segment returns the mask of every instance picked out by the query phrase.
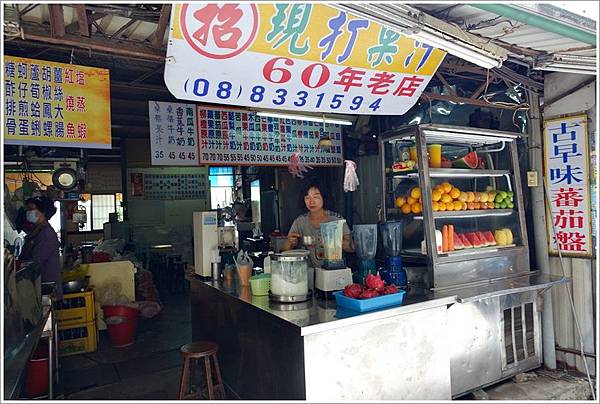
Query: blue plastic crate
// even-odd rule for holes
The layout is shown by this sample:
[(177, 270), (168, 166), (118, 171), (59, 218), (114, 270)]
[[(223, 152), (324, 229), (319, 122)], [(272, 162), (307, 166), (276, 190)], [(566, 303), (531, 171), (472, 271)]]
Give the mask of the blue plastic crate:
[(402, 305), (406, 291), (401, 290), (397, 293), (391, 294), (368, 299), (356, 299), (345, 296), (342, 291), (336, 292), (334, 294), (337, 305), (358, 312), (364, 312), (371, 311), (388, 307)]

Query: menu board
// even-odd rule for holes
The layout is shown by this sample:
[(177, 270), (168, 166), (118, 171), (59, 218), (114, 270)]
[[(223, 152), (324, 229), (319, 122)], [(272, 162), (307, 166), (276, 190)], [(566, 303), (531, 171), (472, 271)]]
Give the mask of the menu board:
[(593, 247), (591, 231), (591, 225), (588, 148), (587, 115), (579, 115), (545, 121), (544, 145), (545, 167), (545, 178), (548, 196), (547, 203), (548, 216), (549, 250), (550, 254), (557, 255), (559, 248), (562, 255), (576, 257), (591, 257), (593, 253)]
[(3, 138), (6, 144), (90, 148), (111, 148), (110, 95), (109, 70), (105, 69), (9, 56), (4, 56), (4, 119)]
[(191, 104), (175, 103), (152, 101), (149, 104), (149, 115), (151, 150), (151, 157), (152, 165), (185, 166), (193, 166), (198, 165), (198, 153), (196, 120), (195, 105)]
[[(287, 166), (293, 153), (298, 153), (300, 162), (314, 166), (335, 166), (343, 164), (341, 126), (337, 124), (327, 124), (316, 122), (259, 116), (250, 111), (231, 110), (197, 107), (199, 139), (199, 160), (201, 164), (220, 165), (250, 165)], [(328, 137), (332, 142), (332, 147), (325, 149), (319, 147), (320, 137)]]
[(157, 175), (145, 174), (143, 177), (144, 184), (143, 195), (145, 199), (207, 199), (207, 176), (203, 174), (173, 174)]

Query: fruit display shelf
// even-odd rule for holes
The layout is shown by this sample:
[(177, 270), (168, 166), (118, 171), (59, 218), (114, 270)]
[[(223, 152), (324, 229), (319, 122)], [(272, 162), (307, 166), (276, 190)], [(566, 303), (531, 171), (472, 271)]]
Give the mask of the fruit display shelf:
[[(475, 169), (445, 168), (429, 168), (429, 178), (464, 178), (487, 177), (498, 177), (507, 176), (511, 174), (509, 170), (497, 170)], [(389, 175), (395, 178), (418, 178), (418, 170), (410, 170), (412, 171), (405, 172), (389, 173)]]
[[(474, 210), (443, 211), (437, 211), (433, 212), (433, 218), (436, 219), (459, 218), (488, 217), (497, 216), (508, 216), (517, 211), (513, 209), (476, 209)], [(420, 215), (415, 215), (412, 219), (418, 220), (422, 220), (424, 216)]]

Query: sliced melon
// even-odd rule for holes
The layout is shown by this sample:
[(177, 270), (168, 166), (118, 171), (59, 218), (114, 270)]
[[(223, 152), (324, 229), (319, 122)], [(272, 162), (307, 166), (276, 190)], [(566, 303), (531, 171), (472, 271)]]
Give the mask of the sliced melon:
[(460, 250), (465, 248), (461, 239), (457, 233), (455, 231), (454, 233), (454, 246), (455, 250)]
[(457, 234), (460, 239), (463, 245), (463, 248), (467, 249), (469, 248), (473, 248), (473, 246), (468, 239), (464, 233)]
[(475, 169), (479, 167), (478, 166), (479, 162), (478, 157), (475, 151), (469, 153), (463, 157), (456, 160), (452, 161), (452, 167), (459, 168)]
[(487, 231), (483, 233), (486, 241), (488, 245), (493, 246), (497, 245), (497, 244), (491, 231)]

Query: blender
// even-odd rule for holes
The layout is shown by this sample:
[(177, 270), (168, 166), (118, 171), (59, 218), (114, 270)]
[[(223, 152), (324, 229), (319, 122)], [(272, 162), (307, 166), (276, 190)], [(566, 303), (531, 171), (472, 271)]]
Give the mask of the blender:
[(375, 258), (377, 247), (377, 224), (364, 224), (362, 225), (353, 225), (353, 239), (354, 241), (356, 254), (359, 259), (358, 270), (354, 278), (354, 282), (361, 284), (366, 276), (370, 273), (376, 276), (377, 272)]
[(403, 233), (403, 221), (391, 221), (380, 224), (384, 249), (386, 254), (385, 265), (384, 269), (380, 272), (382, 279), (388, 283), (394, 284), (401, 287), (407, 286), (407, 275), (402, 265), (402, 258), (400, 255), (402, 247)]
[(327, 297), (336, 291), (342, 290), (346, 286), (352, 283), (352, 274), (351, 269), (346, 266), (343, 257), (342, 244), (343, 246), (343, 227), (346, 220), (337, 220), (320, 224), (320, 230), (323, 243), (323, 260), (322, 268), (315, 268), (315, 288)]

